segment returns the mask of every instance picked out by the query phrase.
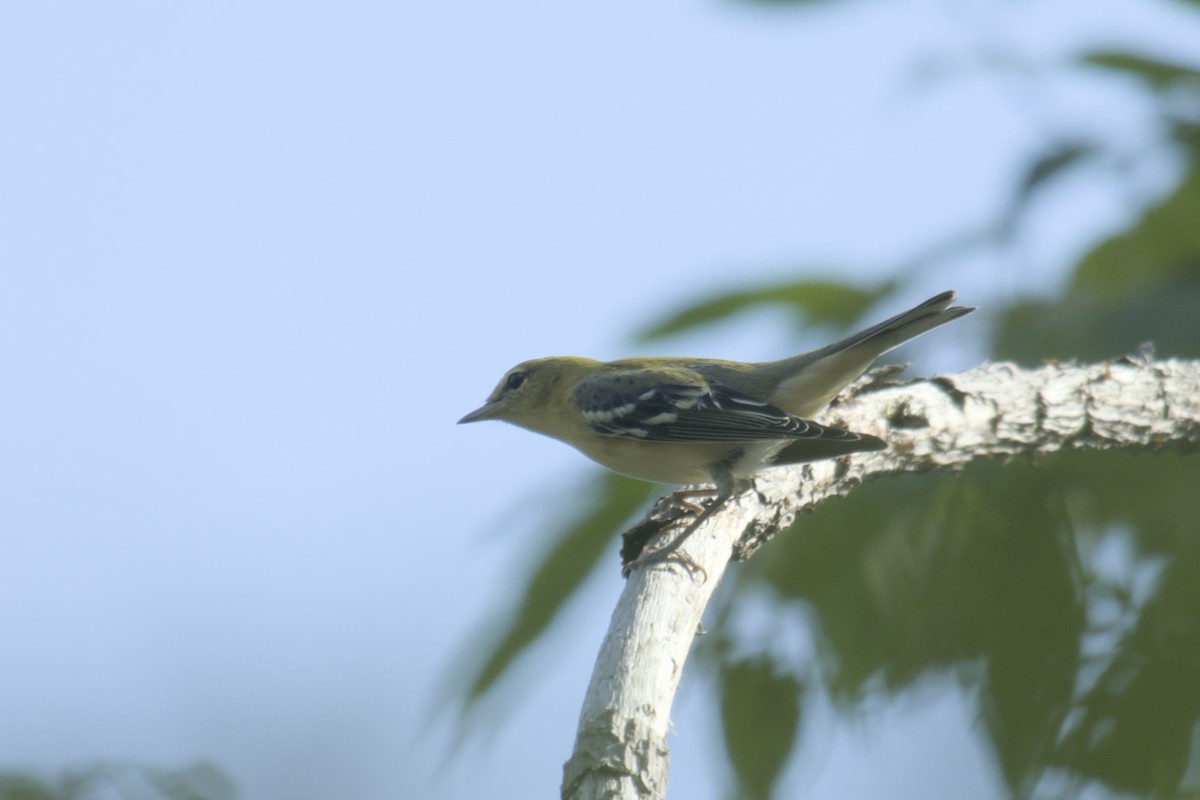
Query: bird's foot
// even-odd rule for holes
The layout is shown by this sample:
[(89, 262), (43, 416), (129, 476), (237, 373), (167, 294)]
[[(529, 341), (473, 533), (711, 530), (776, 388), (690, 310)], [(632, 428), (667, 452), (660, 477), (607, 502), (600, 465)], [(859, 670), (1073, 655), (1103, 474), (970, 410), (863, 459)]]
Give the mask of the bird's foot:
[(634, 567), (642, 567), (657, 563), (675, 562), (684, 567), (692, 578), (700, 577), (702, 582), (707, 579), (707, 571), (689, 556), (680, 550), (683, 544), (717, 508), (720, 503), (715, 503), (706, 509), (702, 509), (686, 527), (666, 544), (653, 550), (642, 549), (636, 557), (623, 563), (623, 576), (628, 577)]
[(707, 571), (687, 554), (680, 551), (676, 545), (678, 539), (662, 547), (654, 550), (645, 550), (634, 560), (623, 565), (623, 574), (626, 578), (637, 567), (645, 567), (658, 563), (676, 563), (683, 567), (693, 579), (699, 578), (700, 583), (707, 579)]
[(704, 512), (704, 507), (692, 501), (693, 498), (716, 497), (718, 493), (716, 487), (700, 487), (700, 488), (676, 490), (671, 497), (688, 512), (695, 517), (701, 516)]

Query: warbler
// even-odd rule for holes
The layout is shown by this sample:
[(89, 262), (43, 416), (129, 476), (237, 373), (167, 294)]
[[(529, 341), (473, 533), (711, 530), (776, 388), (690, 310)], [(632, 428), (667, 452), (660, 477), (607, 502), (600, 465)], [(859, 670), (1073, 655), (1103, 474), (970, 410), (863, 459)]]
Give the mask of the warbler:
[(826, 347), (781, 360), (757, 363), (685, 358), (633, 358), (607, 362), (575, 357), (549, 357), (522, 362), (504, 375), (484, 405), (460, 419), (459, 424), (492, 419), (502, 420), (568, 443), (601, 465), (629, 477), (666, 484), (714, 484), (715, 500), (667, 545), (640, 555), (636, 564), (665, 559), (730, 498), (747, 488), (753, 476), (762, 469), (887, 448), (884, 440), (811, 420), (844, 388), (867, 370), (878, 357), (917, 336), (976, 310), (971, 306), (953, 306), (955, 291), (946, 291), (913, 308)]

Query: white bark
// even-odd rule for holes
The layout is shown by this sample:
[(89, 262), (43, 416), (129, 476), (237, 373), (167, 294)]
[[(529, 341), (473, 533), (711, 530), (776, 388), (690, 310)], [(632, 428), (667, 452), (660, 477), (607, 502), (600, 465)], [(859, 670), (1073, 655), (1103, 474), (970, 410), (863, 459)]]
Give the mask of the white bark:
[[(1124, 360), (1089, 366), (1058, 364), (1028, 370), (1009, 363), (987, 364), (965, 373), (901, 384), (873, 384), (869, 375), (824, 417), (829, 421), (886, 439), (889, 450), (765, 472), (755, 480), (755, 490), (733, 499), (686, 542), (681, 551), (704, 571), (696, 574), (670, 562), (633, 570), (616, 607), (585, 696), (574, 753), (564, 767), (563, 797), (575, 800), (665, 798), (668, 758), (666, 739), (672, 702), (701, 616), (731, 557), (742, 560), (796, 517), (832, 497), (844, 495), (863, 482), (894, 474), (959, 468), (976, 459), (1047, 454), (1062, 450), (1123, 449), (1134, 451), (1173, 449), (1188, 452), (1200, 451), (1200, 362)], [(677, 512), (668, 497), (659, 503), (651, 516)]]

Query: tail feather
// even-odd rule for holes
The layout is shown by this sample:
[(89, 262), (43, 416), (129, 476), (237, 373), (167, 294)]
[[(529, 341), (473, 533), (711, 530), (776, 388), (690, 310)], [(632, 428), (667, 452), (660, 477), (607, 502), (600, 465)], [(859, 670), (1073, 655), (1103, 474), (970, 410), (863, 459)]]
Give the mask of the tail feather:
[(778, 407), (794, 415), (807, 418), (813, 416), (847, 385), (868, 369), (881, 355), (918, 336), (975, 310), (974, 306), (951, 306), (957, 294), (951, 290), (935, 296), (915, 307), (828, 346), (775, 363), (781, 374), (793, 376), (782, 381), (776, 394), (768, 399)]
[(951, 306), (956, 297), (956, 291), (950, 290), (937, 295), (913, 308), (821, 349), (804, 355), (814, 361), (827, 357), (836, 353), (866, 344), (870, 345), (869, 350), (874, 353), (872, 360), (908, 341), (934, 328), (938, 327), (975, 310), (975, 306)]

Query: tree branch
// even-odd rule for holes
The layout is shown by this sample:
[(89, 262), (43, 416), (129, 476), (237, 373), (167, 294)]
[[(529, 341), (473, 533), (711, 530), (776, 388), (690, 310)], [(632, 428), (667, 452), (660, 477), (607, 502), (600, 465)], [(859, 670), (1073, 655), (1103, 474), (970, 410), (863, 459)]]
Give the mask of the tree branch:
[[(846, 495), (863, 482), (897, 474), (961, 468), (972, 461), (990, 458), (1034, 457), (1063, 450), (1200, 451), (1200, 362), (1122, 360), (1087, 366), (1057, 364), (1027, 370), (1010, 363), (987, 364), (965, 373), (897, 384), (880, 382), (878, 372), (861, 380), (824, 416), (843, 427), (880, 436), (892, 445), (885, 451), (767, 471), (756, 479), (754, 490), (732, 499), (680, 549), (703, 571), (694, 573), (670, 562), (633, 570), (614, 612), (583, 703), (574, 752), (564, 767), (563, 798), (665, 798), (668, 758), (666, 740), (671, 706), (700, 618), (730, 559), (743, 560), (802, 513), (811, 511), (829, 498)], [(682, 509), (665, 497), (647, 517), (657, 523), (678, 518)]]

